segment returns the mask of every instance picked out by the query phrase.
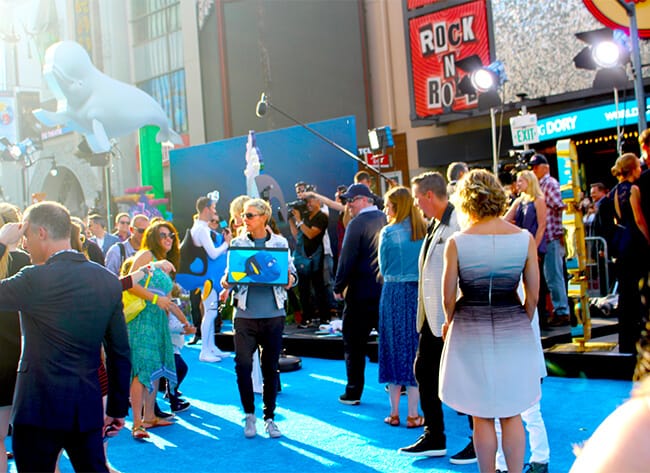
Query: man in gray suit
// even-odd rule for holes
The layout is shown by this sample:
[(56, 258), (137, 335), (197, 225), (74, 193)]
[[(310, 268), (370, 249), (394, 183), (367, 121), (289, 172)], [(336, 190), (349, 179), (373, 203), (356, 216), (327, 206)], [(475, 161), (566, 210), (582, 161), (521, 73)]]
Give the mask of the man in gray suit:
[[(13, 424), (13, 448), (18, 472), (53, 472), (61, 448), (66, 450), (75, 471), (108, 472), (101, 437), (115, 435), (123, 426), (128, 407), (131, 364), (127, 332), (123, 313), (121, 284), (114, 275), (98, 264), (88, 261), (84, 255), (70, 248), (71, 220), (67, 209), (56, 202), (41, 202), (26, 209), (23, 224), (9, 223), (0, 228), (0, 257), (6, 252), (6, 248), (24, 236), (24, 244), (34, 265), (25, 267), (14, 276), (0, 281), (0, 311), (21, 311), (21, 327), (24, 340), (14, 397)], [(109, 385), (107, 407), (104, 414), (98, 373), (102, 343), (105, 350)]]
[(118, 237), (109, 233), (106, 227), (106, 220), (100, 214), (93, 214), (88, 217), (88, 228), (93, 235), (90, 239), (96, 243), (102, 250), (103, 254), (106, 255), (109, 249), (115, 244), (121, 241)]
[(416, 203), (430, 223), (419, 257), (420, 272), (418, 294), (417, 326), (420, 335), (414, 368), (420, 394), (420, 401), (425, 420), (424, 434), (412, 445), (399, 449), (400, 453), (412, 456), (443, 456), (447, 454), (442, 405), (438, 395), (438, 370), (443, 346), (442, 329), (444, 318), (442, 299), (441, 278), (443, 267), (443, 257), (446, 240), (459, 228), (454, 207), (448, 200), (445, 178), (439, 172), (426, 172), (412, 179), (412, 192)]

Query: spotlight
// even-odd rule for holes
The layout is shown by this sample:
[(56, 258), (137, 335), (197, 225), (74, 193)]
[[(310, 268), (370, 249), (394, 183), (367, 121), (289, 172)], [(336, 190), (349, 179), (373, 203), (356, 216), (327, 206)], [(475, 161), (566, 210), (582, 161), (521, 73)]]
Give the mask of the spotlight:
[(592, 55), (595, 63), (600, 67), (609, 68), (619, 65), (619, 61), (621, 56), (620, 46), (613, 41), (604, 41), (597, 44), (592, 47)]
[(576, 37), (587, 44), (573, 59), (574, 63), (577, 68), (597, 71), (593, 83), (593, 88), (615, 88), (619, 89), (626, 88), (629, 82), (625, 66), (630, 60), (629, 38), (621, 31), (617, 30), (613, 31), (607, 28), (597, 30), (575, 33)]
[(470, 74), (471, 83), (474, 87), (479, 93), (484, 93), (492, 89), (496, 86), (498, 79), (494, 73), (485, 68), (481, 68)]
[(473, 55), (466, 58), (456, 61), (457, 67), (468, 73), (458, 84), (458, 88), (461, 93), (471, 96), (478, 96), (478, 104), (480, 111), (501, 105), (501, 100), (498, 94), (498, 90), (501, 85), (507, 81), (504, 64), (500, 61), (495, 61), (485, 67), (480, 59), (477, 55)]

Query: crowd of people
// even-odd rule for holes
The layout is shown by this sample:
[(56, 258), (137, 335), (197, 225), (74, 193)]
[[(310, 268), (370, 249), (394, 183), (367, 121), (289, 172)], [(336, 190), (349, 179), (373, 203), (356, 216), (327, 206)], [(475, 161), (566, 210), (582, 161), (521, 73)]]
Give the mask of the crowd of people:
[[(257, 436), (255, 392), (262, 392), (264, 429), (271, 439), (283, 436), (275, 420), (279, 360), (286, 315), (290, 308), (299, 327), (309, 327), (341, 316), (347, 385), (338, 400), (345, 405), (360, 406), (365, 384), (365, 365), (371, 333), (377, 329), (379, 344), (379, 382), (387, 385), (389, 413), (383, 421), (392, 428), (401, 425), (399, 402), (403, 389), (407, 395), (406, 428), (424, 428), (414, 444), (399, 449), (404, 456), (447, 456), (443, 403), (469, 418), (470, 443), (449, 459), (454, 464), (478, 462), (480, 471), (523, 472), (527, 428), (531, 453), (526, 473), (547, 473), (551, 455), (540, 407), (541, 379), (546, 375), (539, 335), (540, 327), (569, 324), (570, 308), (565, 276), (565, 249), (562, 213), (566, 206), (546, 157), (537, 153), (516, 177), (516, 195), (508, 195), (495, 174), (456, 162), (449, 166), (447, 181), (439, 172), (425, 172), (411, 179), (411, 188), (395, 185), (382, 198), (372, 193), (369, 173), (361, 172), (331, 200), (303, 182), (296, 184), (297, 201), (291, 205), (288, 237), (281, 235), (267, 201), (242, 195), (230, 201), (230, 221), (223, 226), (216, 210), (218, 191), (197, 198), (194, 222), (183, 240), (172, 222), (143, 215), (117, 214), (112, 235), (103, 217), (95, 213), (77, 220), (60, 204), (42, 201), (21, 212), (9, 204), (0, 205), (0, 380), (0, 440), (5, 440), (12, 406), (13, 450), (18, 471), (53, 471), (61, 450), (66, 450), (76, 471), (108, 471), (104, 439), (121, 431), (130, 405), (135, 441), (149, 439), (149, 429), (173, 425), (173, 415), (191, 407), (178, 390), (188, 371), (181, 354), (186, 335), (195, 335), (191, 343), (201, 343), (200, 361), (213, 364), (231, 355), (215, 346), (215, 324), (225, 304), (233, 308), (235, 374), (243, 412), (245, 438)], [(648, 269), (645, 257), (650, 239), (644, 207), (647, 174), (635, 154), (623, 154), (611, 170), (620, 183), (609, 192), (599, 182), (591, 186), (596, 208), (587, 224), (589, 232), (606, 234), (615, 258), (619, 287), (620, 351), (635, 352), (644, 322), (639, 283)], [(232, 279), (227, 254), (229, 248), (267, 249), (287, 253), (287, 273), (282, 284), (248, 284)], [(143, 302), (134, 316), (124, 317), (122, 299), (127, 294)], [(160, 410), (156, 398), (161, 389), (169, 400), (171, 413)], [(185, 314), (176, 296), (188, 290), (191, 308)], [(329, 217), (336, 218), (338, 239), (329, 238)], [(0, 472), (8, 470), (4, 455), (0, 460)]]

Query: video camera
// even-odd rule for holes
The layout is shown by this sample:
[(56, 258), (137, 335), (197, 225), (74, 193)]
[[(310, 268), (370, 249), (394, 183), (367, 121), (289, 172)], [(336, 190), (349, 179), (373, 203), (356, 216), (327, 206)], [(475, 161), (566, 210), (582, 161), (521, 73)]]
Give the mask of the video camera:
[(509, 157), (515, 159), (514, 165), (511, 169), (510, 172), (514, 175), (521, 171), (531, 169), (529, 164), (530, 160), (537, 152), (533, 149), (527, 149), (525, 150), (509, 150)]
[(348, 187), (344, 185), (338, 185), (336, 189), (336, 193), (341, 203), (341, 204), (345, 205), (346, 203), (346, 199), (341, 195), (344, 194), (346, 192)]
[[(309, 213), (307, 206), (307, 201), (304, 199), (298, 199), (286, 203), (286, 206), (289, 211), (294, 209), (299, 211), (301, 215), (305, 215)], [(316, 190), (315, 186), (301, 182), (297, 182), (295, 185), (296, 193), (309, 192), (313, 192)]]

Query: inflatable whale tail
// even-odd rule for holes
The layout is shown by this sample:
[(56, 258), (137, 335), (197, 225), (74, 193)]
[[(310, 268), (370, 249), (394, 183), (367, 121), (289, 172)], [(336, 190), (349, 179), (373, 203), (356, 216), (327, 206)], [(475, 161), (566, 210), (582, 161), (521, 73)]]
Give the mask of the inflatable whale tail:
[(184, 144), (184, 143), (180, 135), (173, 130), (174, 129), (169, 128), (165, 131), (161, 128), (159, 132), (157, 133), (156, 138), (157, 143), (163, 143), (170, 142), (176, 145), (180, 145)]

